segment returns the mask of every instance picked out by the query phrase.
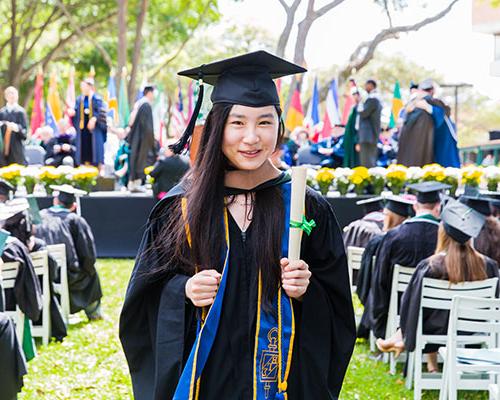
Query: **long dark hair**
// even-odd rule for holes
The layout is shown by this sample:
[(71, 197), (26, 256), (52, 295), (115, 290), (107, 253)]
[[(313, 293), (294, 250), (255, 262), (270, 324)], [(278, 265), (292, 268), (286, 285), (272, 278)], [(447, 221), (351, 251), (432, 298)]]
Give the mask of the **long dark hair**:
[[(197, 270), (216, 269), (222, 273), (222, 254), (225, 244), (223, 219), (224, 207), (224, 179), (229, 163), (222, 150), (223, 135), (226, 122), (233, 105), (222, 103), (214, 105), (207, 117), (200, 141), (197, 158), (192, 170), (183, 180), (187, 202), (187, 217), (191, 239), (191, 246), (187, 242), (185, 224), (181, 208), (181, 200), (177, 198), (168, 211), (169, 216), (155, 239), (154, 249), (162, 261), (161, 270), (165, 272), (179, 270), (192, 276)], [(253, 211), (251, 240), (247, 240), (246, 245), (251, 255), (252, 267), (260, 268), (262, 275), (264, 305), (268, 308), (278, 288), (281, 273), (279, 262), (281, 255), (281, 238), (283, 230), (284, 208), (279, 187), (272, 187), (256, 192)], [(280, 143), (284, 134), (284, 127), (281, 118), (281, 109), (276, 107), (279, 119), (277, 147)]]

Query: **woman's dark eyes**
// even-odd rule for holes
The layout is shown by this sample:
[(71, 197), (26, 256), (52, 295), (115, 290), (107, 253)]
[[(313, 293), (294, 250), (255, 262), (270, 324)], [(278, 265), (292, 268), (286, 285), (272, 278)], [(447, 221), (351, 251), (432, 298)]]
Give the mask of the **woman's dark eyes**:
[(261, 121), (260, 124), (269, 125), (271, 125), (271, 122), (269, 121)]

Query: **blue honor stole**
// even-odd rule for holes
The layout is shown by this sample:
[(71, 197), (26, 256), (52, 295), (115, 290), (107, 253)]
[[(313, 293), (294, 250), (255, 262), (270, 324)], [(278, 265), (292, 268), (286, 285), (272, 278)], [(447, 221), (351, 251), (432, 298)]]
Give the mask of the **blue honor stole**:
[[(273, 304), (274, 312), (268, 313), (262, 309), (262, 279), (259, 271), (256, 328), (254, 354), (253, 400), (287, 400), (287, 382), (291, 364), (295, 326), (292, 302), (280, 286)], [(216, 336), (221, 314), (229, 264), (229, 238), (227, 208), (224, 212), (224, 221), (226, 244), (222, 276), (217, 294), (208, 312), (199, 325), (199, 329), (188, 359), (183, 370), (174, 395), (173, 400), (195, 400), (199, 398), (201, 375), (208, 358)], [(282, 256), (287, 258), (289, 235), (291, 182), (281, 184), (285, 211), (285, 221), (282, 242)], [(186, 200), (182, 199), (183, 216), (186, 223), (186, 231), (189, 244), (191, 240), (187, 221), (187, 209)]]

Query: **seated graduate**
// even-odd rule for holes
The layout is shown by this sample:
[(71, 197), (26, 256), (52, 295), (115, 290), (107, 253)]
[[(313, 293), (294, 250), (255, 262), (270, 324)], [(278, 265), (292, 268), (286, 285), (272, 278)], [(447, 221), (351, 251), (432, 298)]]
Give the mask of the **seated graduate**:
[[(33, 219), (31, 214), (30, 205), (26, 198), (16, 198), (6, 203), (15, 213), (9, 219), (5, 221), (4, 229), (11, 233), (11, 237), (16, 237), (26, 250), (28, 254), (37, 251), (46, 250), (46, 243), (41, 239), (35, 238), (33, 234)], [(49, 275), (50, 305), (51, 329), (51, 336), (60, 342), (67, 334), (67, 330), (63, 318), (59, 300), (56, 295), (53, 284), (59, 281), (59, 268), (56, 260), (50, 254), (48, 255)], [(34, 320), (34, 322), (40, 324), (42, 320)], [(19, 243), (11, 245), (14, 247), (19, 247)], [(43, 284), (42, 279), (38, 278), (41, 286)], [(31, 256), (26, 262), (31, 263)], [(5, 251), (10, 251), (10, 248)], [(24, 248), (21, 252), (24, 253)]]
[(150, 172), (150, 176), (154, 178), (153, 191), (155, 198), (160, 199), (164, 197), (170, 189), (179, 183), (181, 179), (190, 168), (189, 159), (182, 155), (176, 154), (169, 148), (167, 147), (162, 149), (163, 155), (154, 165), (154, 169)]
[(44, 147), (46, 151), (45, 160), (45, 165), (57, 166), (64, 165), (75, 166), (76, 146), (75, 140), (76, 134), (75, 128), (70, 125), (67, 119), (63, 118), (58, 123), (58, 133), (47, 142)]
[(499, 201), (489, 197), (467, 196), (463, 195), (458, 200), (485, 216), (486, 220), (484, 225), (480, 233), (473, 241), (474, 247), (478, 252), (491, 258), (497, 262), (500, 267), (500, 221), (493, 214), (493, 209), (492, 205)]
[(345, 249), (350, 246), (365, 247), (372, 238), (383, 233), (382, 229), (384, 224), (383, 204), (382, 197), (378, 196), (364, 200), (357, 201), (356, 205), (362, 206), (363, 212), (365, 214), (362, 218), (352, 222), (344, 228), (343, 237)]
[[(311, 190), (307, 190), (305, 199), (306, 217), (317, 222), (304, 221), (300, 224), (311, 233), (302, 237), (301, 261), (287, 259), (290, 192), (290, 176), (274, 168), (269, 159), (284, 135), (279, 98), (273, 78), (306, 71), (300, 67), (263, 51), (259, 51), (179, 73), (215, 85), (212, 95), (213, 106), (204, 125), (198, 154), (191, 173), (158, 204), (151, 214), (128, 288), (120, 320), (120, 337), (129, 365), (136, 400), (169, 399), (188, 399), (191, 394), (205, 400), (234, 399), (337, 399), (354, 345), (355, 329), (346, 258), (341, 233), (332, 210), (327, 201)], [(197, 115), (197, 110), (174, 151), (181, 152), (189, 140)], [(201, 93), (195, 111), (201, 106)]]
[(0, 179), (0, 203), (5, 203), (6, 201), (11, 199), (15, 190), (15, 187), (13, 186), (8, 182), (2, 179)]
[(376, 260), (372, 273), (373, 277), (371, 288), (373, 299), (372, 315), (370, 319), (373, 332), (376, 338), (385, 337), (385, 332), (392, 285), (393, 266), (397, 264), (407, 267), (415, 267), (422, 260), (432, 255), (436, 247), (441, 205), (441, 191), (451, 186), (437, 182), (431, 181), (407, 186), (417, 192), (417, 202), (413, 205), (416, 215), (399, 226), (386, 233), (380, 244), (376, 254)]
[(412, 215), (414, 200), (406, 197), (398, 196), (388, 196), (386, 200), (383, 213), (384, 219), (383, 233), (372, 238), (365, 248), (362, 257), (361, 264), (356, 284), (357, 289), (356, 292), (360, 300), (364, 307), (364, 311), (357, 332), (357, 337), (362, 338), (368, 338), (370, 329), (371, 301), (370, 290), (372, 282), (372, 277), (373, 259), (386, 232), (400, 225)]
[[(497, 263), (488, 257), (479, 253), (472, 247), (471, 238), (477, 237), (485, 221), (485, 217), (471, 208), (450, 198), (441, 215), (442, 221), (439, 228), (437, 248), (434, 255), (420, 262), (417, 267), (402, 298), (400, 314), (400, 328), (393, 337), (383, 340), (377, 340), (377, 345), (381, 351), (399, 353), (404, 350), (413, 351), (415, 348), (416, 332), (420, 307), (420, 300), (423, 278), (427, 277), (436, 279), (447, 280), (452, 284), (482, 280), (499, 276)], [(448, 326), (449, 311), (424, 309), (422, 325), (425, 334), (446, 335)], [(442, 345), (428, 345), (424, 351), (429, 353), (427, 368), (429, 372), (437, 371), (437, 349)]]
[(84, 218), (76, 213), (77, 205), (75, 196), (87, 193), (68, 185), (52, 185), (51, 188), (55, 191), (52, 207), (40, 211), (42, 222), (36, 226), (35, 233), (36, 237), (43, 239), (47, 244), (57, 244), (64, 243), (66, 247), (66, 256), (68, 267), (68, 278), (70, 302), (70, 313), (75, 313), (84, 310), (89, 320), (103, 319), (100, 305), (102, 294), (98, 273), (95, 267), (96, 259), (96, 252), (93, 234), (90, 227)]

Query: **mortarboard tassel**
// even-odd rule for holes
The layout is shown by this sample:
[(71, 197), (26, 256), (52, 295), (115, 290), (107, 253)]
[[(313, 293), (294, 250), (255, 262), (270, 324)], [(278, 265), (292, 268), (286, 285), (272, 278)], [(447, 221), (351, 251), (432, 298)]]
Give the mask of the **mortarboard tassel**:
[(186, 147), (193, 133), (203, 100), (204, 92), (204, 87), (203, 83), (201, 83), (199, 92), (196, 104), (193, 113), (187, 126), (183, 134), (179, 140), (174, 144), (168, 147), (176, 154), (180, 154)]

